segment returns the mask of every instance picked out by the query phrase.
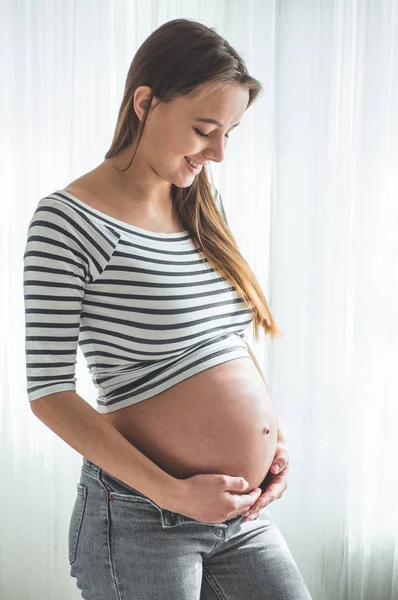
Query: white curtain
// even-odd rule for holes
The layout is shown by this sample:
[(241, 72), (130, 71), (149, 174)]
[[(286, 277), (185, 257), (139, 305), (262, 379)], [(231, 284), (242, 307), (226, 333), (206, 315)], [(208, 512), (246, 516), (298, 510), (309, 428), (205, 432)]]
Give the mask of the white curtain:
[[(1, 0), (0, 35), (2, 90), (0, 97), (0, 195), (1, 199), (0, 250), (1, 480), (0, 593), (2, 600), (71, 600), (80, 596), (68, 569), (67, 530), (82, 458), (31, 413), (26, 395), (22, 258), (28, 223), (39, 200), (101, 163), (110, 145), (129, 64), (140, 44), (160, 24), (177, 17), (192, 17), (218, 30), (244, 56), (250, 72), (264, 83), (264, 93), (231, 136), (224, 163), (212, 167), (213, 178), (222, 195), (230, 227), (261, 284), (284, 337), (274, 341), (263, 337), (258, 345), (249, 339), (264, 373), (291, 456), (289, 486), (282, 498), (269, 505), (315, 600), (398, 600), (398, 434), (398, 109), (398, 0), (290, 0), (137, 2), (130, 0)], [(77, 392), (94, 406), (95, 394), (83, 356), (78, 350)]]

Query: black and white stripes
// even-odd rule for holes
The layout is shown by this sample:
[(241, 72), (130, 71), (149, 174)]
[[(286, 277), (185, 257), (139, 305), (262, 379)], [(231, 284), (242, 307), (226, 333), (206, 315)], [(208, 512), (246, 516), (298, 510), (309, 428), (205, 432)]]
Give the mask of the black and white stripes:
[(98, 391), (97, 410), (104, 413), (115, 411), (155, 395), (192, 375), (217, 364), (243, 356), (249, 356), (245, 341), (252, 314), (232, 286), (202, 259), (188, 233), (153, 233), (118, 220), (92, 208), (67, 192), (60, 190), (40, 200), (29, 225), (27, 243), (24, 255), (24, 284), (26, 323), (27, 392), (30, 401), (58, 391), (76, 390), (75, 366), (78, 343), (84, 355), (94, 384)]

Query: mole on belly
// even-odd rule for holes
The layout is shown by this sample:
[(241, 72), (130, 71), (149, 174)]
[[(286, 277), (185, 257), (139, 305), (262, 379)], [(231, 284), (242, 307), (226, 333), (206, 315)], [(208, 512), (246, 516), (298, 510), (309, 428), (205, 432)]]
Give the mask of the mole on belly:
[(270, 430), (266, 425), (263, 430), (263, 433), (267, 435), (268, 434), (270, 433)]

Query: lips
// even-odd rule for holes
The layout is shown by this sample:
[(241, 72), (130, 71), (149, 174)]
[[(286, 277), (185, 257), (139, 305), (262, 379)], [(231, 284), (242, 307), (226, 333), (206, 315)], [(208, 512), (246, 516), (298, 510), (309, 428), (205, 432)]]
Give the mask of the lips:
[(198, 167), (194, 167), (189, 163), (187, 159), (189, 157), (184, 157), (185, 161), (186, 159), (187, 164), (190, 168), (191, 169), (195, 171), (200, 171), (203, 165), (201, 164), (200, 163)]

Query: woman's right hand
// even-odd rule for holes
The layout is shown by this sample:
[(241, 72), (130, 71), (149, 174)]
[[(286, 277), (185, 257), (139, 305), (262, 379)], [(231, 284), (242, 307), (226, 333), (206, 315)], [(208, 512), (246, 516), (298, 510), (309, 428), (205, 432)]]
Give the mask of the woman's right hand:
[(177, 479), (175, 488), (168, 498), (168, 509), (204, 523), (219, 523), (245, 513), (257, 499), (263, 491), (259, 488), (255, 488), (248, 493), (244, 492), (249, 483), (242, 477), (237, 477), (221, 474), (198, 474), (185, 479)]

